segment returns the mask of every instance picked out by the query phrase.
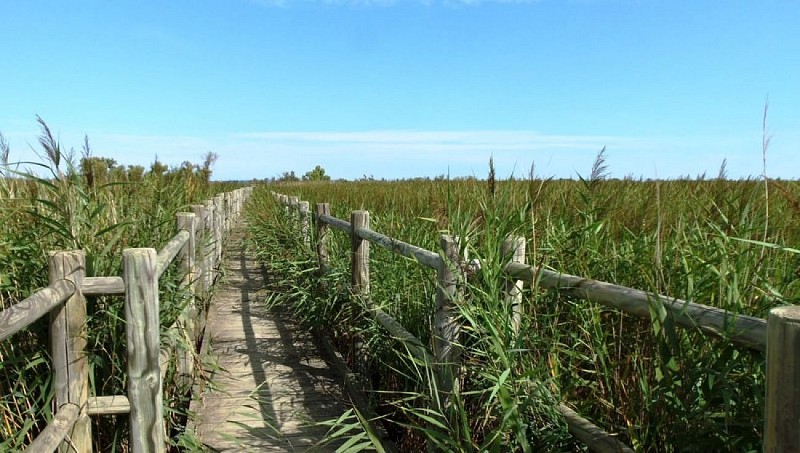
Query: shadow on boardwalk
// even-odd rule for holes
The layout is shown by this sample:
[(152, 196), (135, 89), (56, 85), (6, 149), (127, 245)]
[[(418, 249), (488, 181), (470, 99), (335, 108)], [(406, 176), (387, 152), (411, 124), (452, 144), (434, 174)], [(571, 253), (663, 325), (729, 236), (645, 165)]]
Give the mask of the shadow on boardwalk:
[[(208, 353), (216, 359), (219, 368), (205, 370), (215, 385), (194, 398), (193, 409), (196, 413), (196, 432), (200, 440), (214, 451), (304, 451), (318, 444), (327, 432), (327, 427), (315, 426), (315, 422), (338, 418), (345, 410), (341, 401), (340, 379), (320, 356), (310, 333), (302, 330), (291, 321), (287, 312), (277, 309), (268, 309), (264, 306), (263, 288), (267, 279), (259, 265), (244, 253), (240, 238), (235, 236), (229, 243), (229, 250), (225, 265), (225, 279), (216, 290), (210, 308), (205, 337), (209, 342)], [(318, 449), (324, 451), (335, 449), (330, 446)]]

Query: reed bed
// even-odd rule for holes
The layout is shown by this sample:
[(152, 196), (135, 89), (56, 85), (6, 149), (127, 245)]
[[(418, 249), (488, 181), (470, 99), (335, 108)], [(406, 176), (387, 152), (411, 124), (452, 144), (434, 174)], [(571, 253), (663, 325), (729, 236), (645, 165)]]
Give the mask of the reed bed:
[[(228, 188), (209, 182), (210, 165), (183, 164), (172, 169), (157, 161), (150, 168), (121, 166), (108, 159), (94, 158), (87, 139), (80, 151), (68, 150), (56, 139), (45, 122), (39, 119), (41, 131), (38, 147), (43, 162), (15, 163), (9, 144), (0, 136), (0, 153), (3, 159), (0, 180), (0, 308), (6, 308), (47, 284), (47, 252), (54, 250), (82, 249), (87, 254), (86, 276), (121, 276), (121, 251), (130, 247), (161, 247), (175, 232), (175, 213), (188, 210), (188, 206)], [(48, 356), (49, 340), (47, 320), (42, 320), (0, 344), (0, 451), (15, 451), (30, 443), (52, 417), (52, 375)], [(125, 332), (122, 297), (88, 297), (89, 331), (88, 346), (90, 370), (91, 395), (125, 394)], [(127, 416), (93, 417), (93, 446), (98, 451), (127, 451)], [(165, 384), (170, 441), (174, 446), (182, 442), (182, 428), (186, 418), (186, 390), (169, 387), (169, 376)], [(162, 325), (171, 325), (187, 299), (179, 292), (177, 278), (168, 277), (161, 286)]]
[[(274, 292), (269, 303), (288, 303), (299, 317), (330, 335), (356, 371), (363, 375), (376, 411), (401, 451), (431, 446), (448, 451), (580, 451), (584, 448), (570, 436), (556, 406), (563, 402), (639, 451), (760, 451), (764, 401), (764, 354), (740, 349), (726, 340), (677, 327), (669, 316), (654, 316), (651, 322), (533, 286), (524, 288), (520, 335), (514, 334), (508, 307), (502, 296), (506, 281), (501, 268), (508, 260), (500, 246), (506, 236), (524, 236), (527, 246), (527, 262), (576, 275), (655, 292), (763, 318), (771, 307), (797, 303), (800, 296), (800, 223), (800, 182), (768, 180), (768, 197), (761, 179), (728, 180), (722, 168), (719, 177), (660, 181), (608, 178), (601, 152), (584, 179), (559, 180), (537, 177), (532, 170), (528, 178), (497, 180), (491, 168), (488, 180), (313, 182), (269, 185), (253, 194), (248, 211), (250, 245), (270, 270)], [(348, 220), (351, 210), (368, 209), (373, 230), (434, 251), (441, 233), (460, 236), (463, 252), (483, 263), (464, 286), (465, 296), (457, 305), (463, 330), (460, 390), (443, 406), (430, 369), (374, 322), (363, 302), (349, 294), (349, 237), (332, 232), (330, 272), (320, 278), (314, 253), (306, 247), (270, 191), (297, 196), (303, 201), (331, 203), (333, 216)], [(436, 277), (415, 262), (374, 248), (371, 253), (371, 300), (426, 344), (430, 344)], [(355, 448), (375, 448), (368, 431), (350, 444)], [(361, 424), (355, 414), (338, 424)]]

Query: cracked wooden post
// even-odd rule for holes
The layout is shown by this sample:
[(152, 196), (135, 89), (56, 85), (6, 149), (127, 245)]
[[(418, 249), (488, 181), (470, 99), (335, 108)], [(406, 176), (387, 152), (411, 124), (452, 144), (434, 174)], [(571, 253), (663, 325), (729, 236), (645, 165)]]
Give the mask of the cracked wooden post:
[(767, 365), (766, 388), (765, 423), (763, 451), (767, 453), (779, 452), (800, 451), (800, 306), (786, 306), (771, 309), (769, 313), (767, 328)]
[(86, 354), (87, 334), (87, 317), (86, 300), (80, 290), (85, 276), (85, 255), (83, 251), (77, 251), (51, 252), (48, 261), (48, 277), (51, 284), (59, 280), (65, 279), (71, 281), (75, 287), (73, 295), (50, 313), (51, 351), (52, 355), (55, 393), (54, 398), (55, 404), (54, 415), (61, 406), (71, 403), (79, 408), (79, 416), (67, 438), (59, 447), (60, 452), (92, 453), (91, 421), (87, 412), (89, 379), (88, 359)]
[[(511, 316), (511, 325), (515, 337), (519, 332), (521, 321), (522, 305), (522, 293), (524, 284), (524, 280), (516, 280), (510, 279), (506, 282), (505, 289), (505, 300)], [(502, 257), (507, 257), (511, 263), (525, 264), (525, 258), (526, 245), (524, 237), (509, 237), (504, 240), (501, 249)]]
[(317, 240), (316, 247), (320, 275), (323, 275), (327, 273), (329, 268), (329, 259), (328, 244), (330, 229), (327, 223), (321, 222), (320, 217), (324, 215), (330, 216), (330, 204), (326, 203), (316, 203), (316, 236)]
[(157, 252), (150, 248), (136, 248), (123, 250), (123, 279), (125, 287), (125, 309), (127, 348), (128, 399), (130, 403), (130, 451), (140, 453), (165, 452), (165, 442), (162, 386), (159, 360), (160, 344), (159, 297), (156, 273)]

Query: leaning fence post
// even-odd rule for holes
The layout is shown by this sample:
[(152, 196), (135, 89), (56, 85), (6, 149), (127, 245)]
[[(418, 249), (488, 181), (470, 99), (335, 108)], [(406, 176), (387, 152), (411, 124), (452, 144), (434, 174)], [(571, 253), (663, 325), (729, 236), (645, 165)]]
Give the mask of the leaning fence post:
[(459, 250), (457, 239), (447, 235), (442, 235), (439, 242), (443, 252), (443, 259), (440, 263), (437, 274), (438, 280), (436, 299), (436, 310), (434, 314), (433, 337), (433, 352), (437, 363), (439, 383), (439, 388), (447, 397), (452, 391), (457, 390), (457, 377), (455, 373), (461, 356), (461, 347), (459, 343), (460, 329), (458, 310), (455, 302), (459, 296), (459, 281), (462, 280)]
[(785, 306), (771, 309), (769, 313), (767, 327), (767, 367), (765, 425), (763, 450), (768, 453), (777, 452), (800, 451), (800, 306)]
[(48, 277), (51, 284), (63, 279), (71, 281), (76, 289), (73, 295), (51, 312), (50, 319), (51, 347), (53, 366), (56, 410), (64, 404), (74, 403), (79, 409), (80, 415), (66, 441), (61, 444), (58, 451), (86, 453), (92, 452), (91, 422), (87, 412), (89, 377), (88, 359), (86, 353), (87, 317), (86, 300), (80, 291), (85, 275), (85, 255), (83, 251), (68, 251), (66, 252), (51, 252), (48, 261)]
[(316, 234), (317, 242), (316, 246), (319, 269), (322, 276), (329, 270), (329, 254), (327, 246), (330, 228), (327, 223), (326, 223), (321, 220), (321, 215), (330, 216), (330, 204), (326, 203), (316, 203)]
[(123, 250), (123, 278), (125, 289), (125, 310), (127, 345), (128, 397), (130, 404), (130, 450), (137, 453), (164, 452), (165, 448), (162, 385), (159, 361), (160, 345), (160, 331), (158, 281), (156, 277), (156, 250), (149, 248)]
[[(505, 300), (511, 315), (511, 322), (512, 330), (515, 335), (519, 333), (521, 321), (522, 301), (522, 293), (524, 284), (524, 280), (516, 280), (510, 279), (506, 281), (505, 290)], [(526, 245), (524, 237), (509, 237), (504, 240), (501, 249), (502, 257), (508, 257), (511, 263), (525, 264), (525, 253)]]

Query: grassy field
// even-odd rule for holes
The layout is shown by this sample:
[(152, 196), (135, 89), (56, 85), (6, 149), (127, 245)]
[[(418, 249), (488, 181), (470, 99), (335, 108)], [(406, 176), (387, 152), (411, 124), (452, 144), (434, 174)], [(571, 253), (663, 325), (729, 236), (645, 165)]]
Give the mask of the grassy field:
[[(41, 122), (40, 151), (45, 163), (14, 164), (8, 160), (13, 153), (0, 135), (0, 149), (3, 159), (0, 186), (0, 308), (5, 308), (23, 299), (47, 284), (47, 251), (83, 249), (87, 258), (87, 276), (121, 276), (121, 251), (129, 247), (160, 247), (175, 234), (175, 213), (231, 187), (209, 182), (210, 166), (185, 163), (176, 169), (157, 162), (149, 168), (120, 166), (109, 160), (92, 157), (87, 142), (78, 159), (55, 139), (45, 124)], [(52, 379), (47, 316), (29, 328), (0, 343), (0, 451), (15, 451), (28, 444), (51, 418)], [(88, 341), (92, 395), (125, 394), (125, 328), (121, 297), (90, 297), (88, 301), (89, 327)], [(92, 420), (95, 451), (126, 451), (128, 420), (126, 416), (96, 417)], [(178, 290), (176, 276), (165, 275), (162, 279), (160, 299), (163, 325), (171, 325), (185, 300)], [(165, 385), (165, 402), (170, 401), (167, 416), (173, 444), (178, 441), (186, 410), (181, 405), (188, 397)]]
[[(513, 335), (503, 297), (501, 240), (510, 235), (526, 237), (528, 262), (576, 275), (660, 293), (763, 318), (771, 307), (797, 303), (800, 296), (800, 256), (795, 250), (800, 240), (800, 183), (793, 181), (731, 180), (723, 178), (652, 181), (607, 179), (601, 154), (585, 180), (553, 180), (534, 177), (522, 180), (484, 180), (270, 184), (254, 194), (249, 208), (251, 245), (276, 278), (275, 292), (267, 303), (291, 303), (299, 317), (330, 334), (355, 369), (362, 370), (372, 390), (372, 402), (403, 452), (432, 443), (453, 451), (581, 451), (553, 407), (562, 401), (639, 451), (759, 451), (763, 420), (765, 355), (732, 346), (728, 341), (676, 327), (669, 318), (651, 322), (537, 288), (524, 289), (522, 335)], [(427, 411), (437, 397), (429, 371), (411, 359), (408, 351), (371, 320), (358, 300), (349, 295), (349, 237), (333, 232), (331, 272), (321, 280), (315, 275), (316, 256), (301, 243), (269, 191), (298, 196), (302, 200), (331, 203), (333, 216), (348, 220), (352, 209), (370, 210), (372, 230), (436, 251), (440, 233), (459, 235), (470, 258), (479, 258), (484, 266), (470, 279), (458, 308), (464, 328), (460, 392), (445, 415)], [(373, 247), (371, 257), (371, 299), (418, 337), (429, 344), (436, 286), (435, 274), (409, 260)], [(369, 355), (367, 363), (352, 363), (352, 344), (362, 342)]]

